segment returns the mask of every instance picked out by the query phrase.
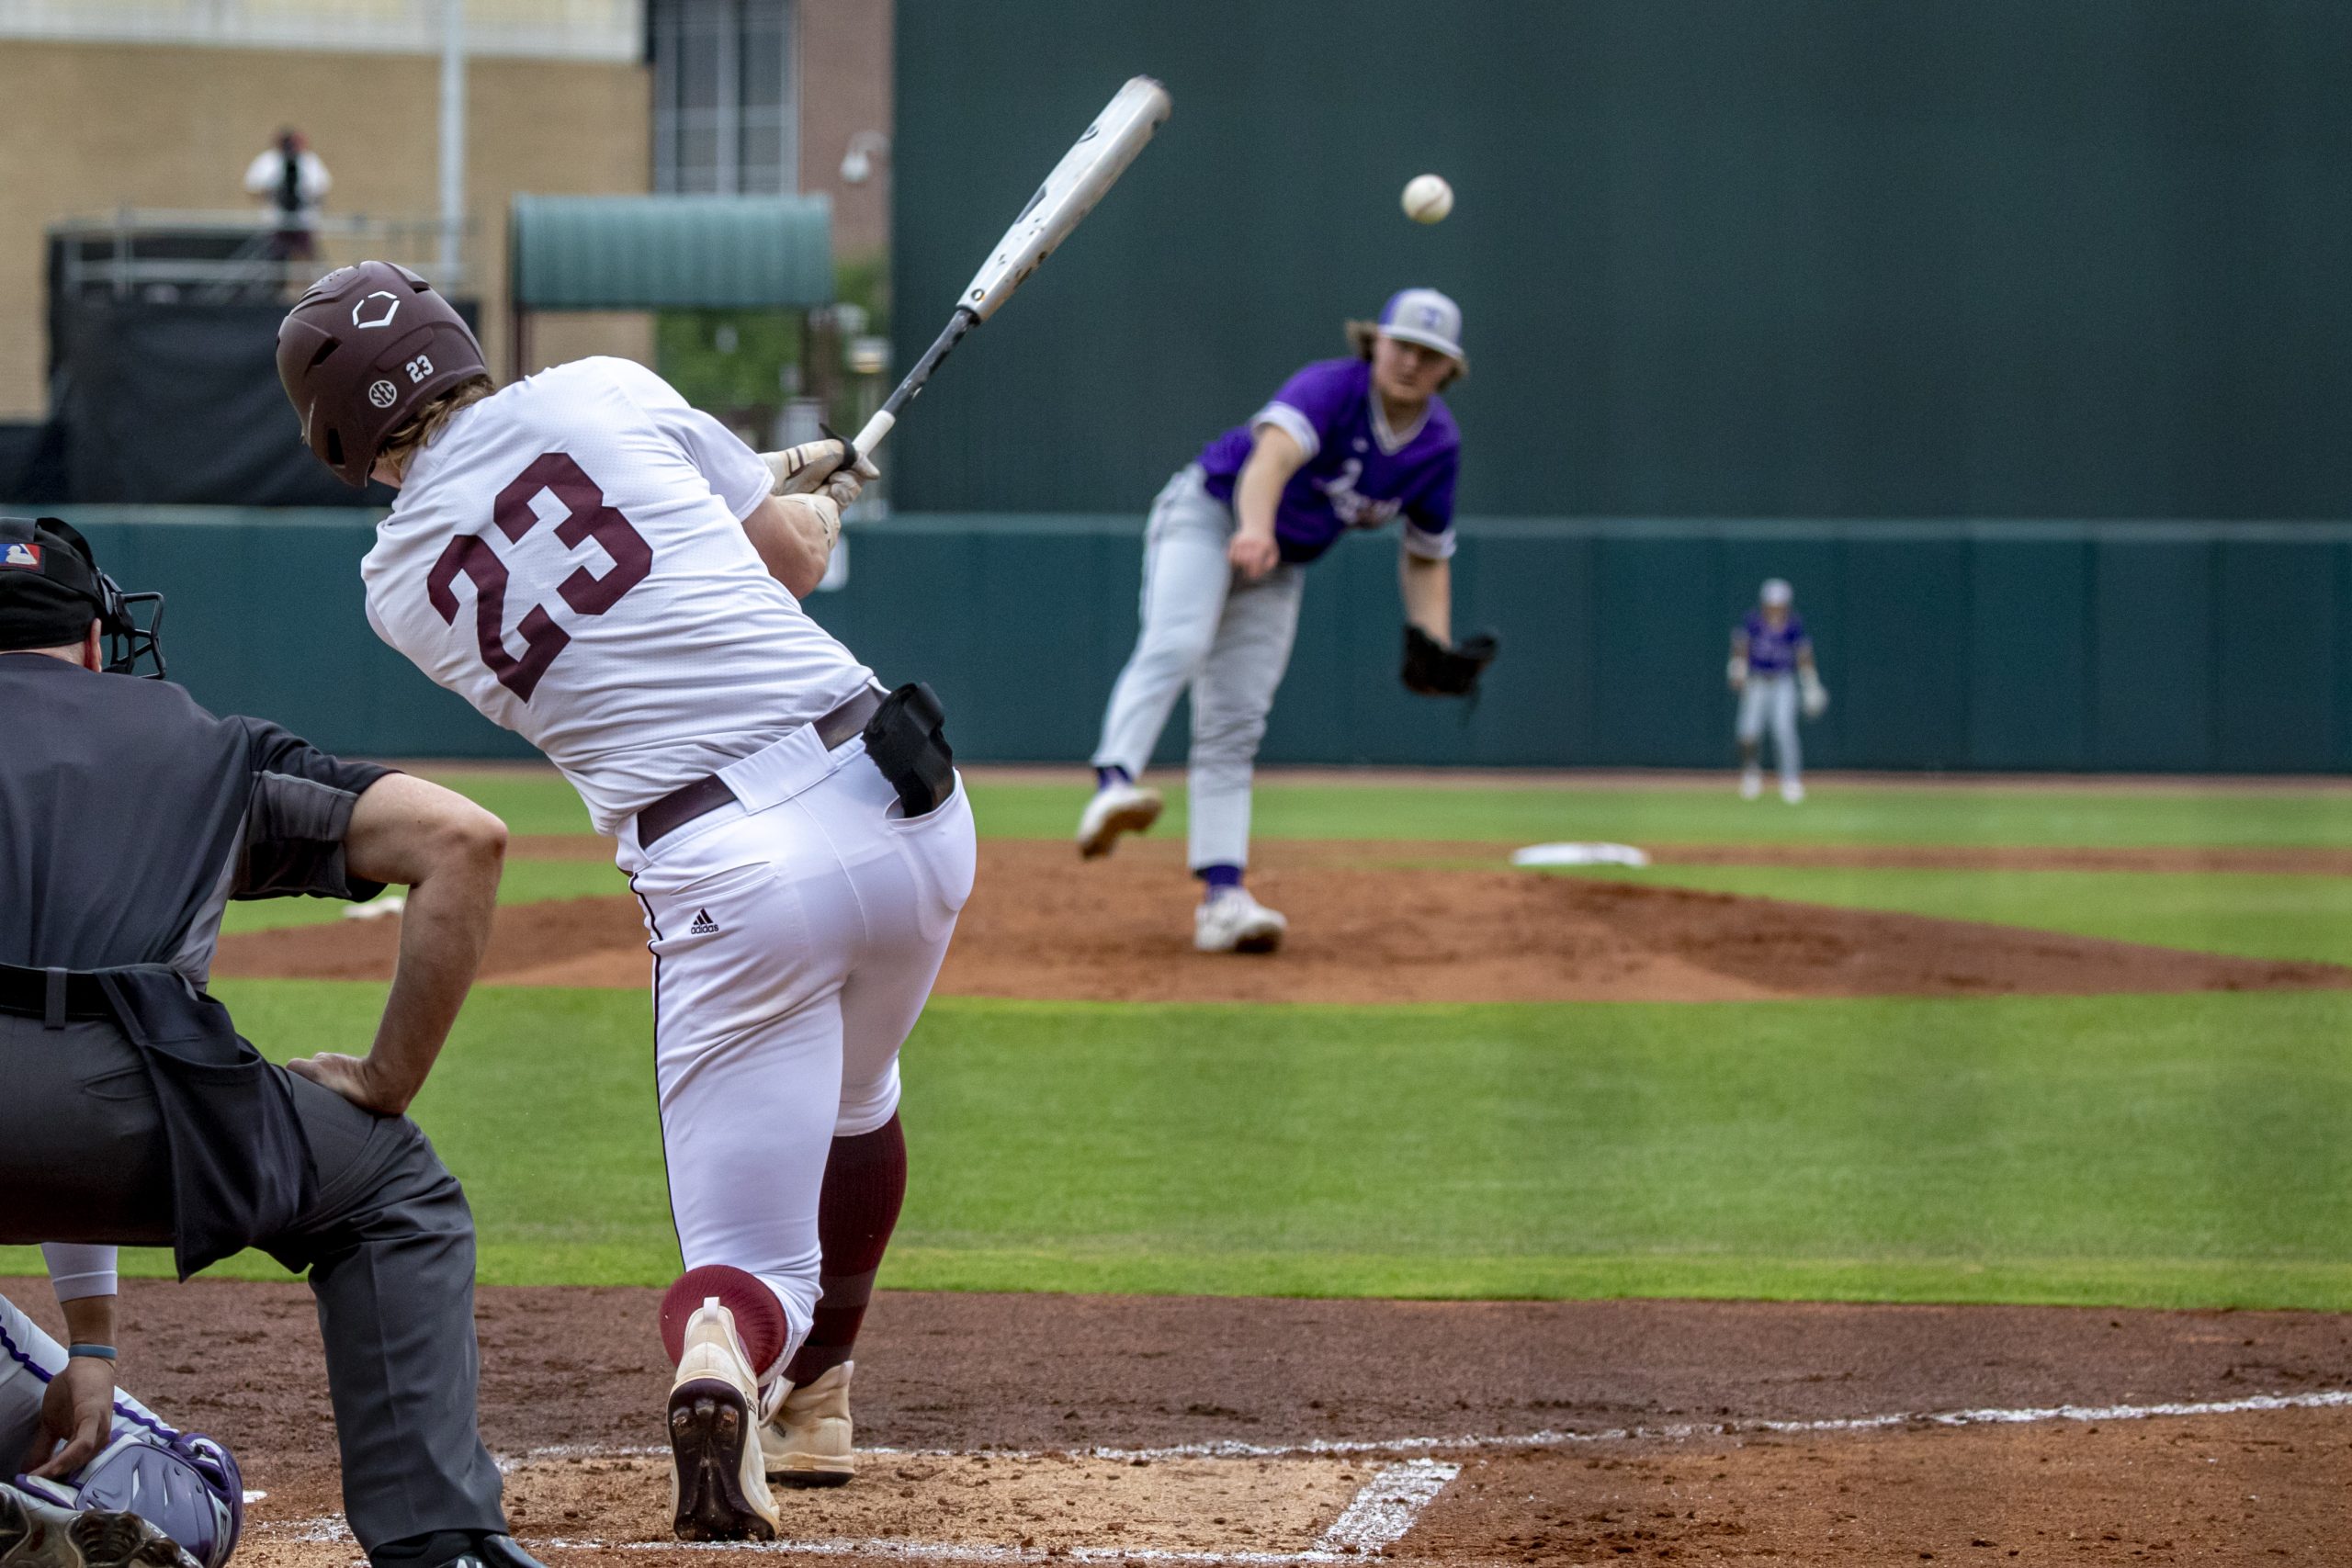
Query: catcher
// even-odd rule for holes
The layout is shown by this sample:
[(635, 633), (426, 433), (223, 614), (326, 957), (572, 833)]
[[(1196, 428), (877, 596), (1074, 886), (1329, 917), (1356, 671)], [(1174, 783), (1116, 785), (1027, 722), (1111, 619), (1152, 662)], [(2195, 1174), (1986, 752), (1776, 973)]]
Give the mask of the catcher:
[(1139, 638), (1113, 691), (1093, 762), (1098, 785), (1078, 825), (1077, 846), (1086, 859), (1109, 853), (1121, 833), (1148, 830), (1163, 808), (1159, 793), (1137, 783), (1181, 691), (1192, 693), (1189, 863), (1205, 891), (1195, 915), (1194, 945), (1203, 952), (1273, 952), (1288, 923), (1245, 889), (1254, 757), (1292, 649), (1306, 568), (1351, 528), (1374, 529), (1402, 514), (1400, 582), (1406, 622), (1403, 680), (1417, 694), (1469, 695), (1497, 647), (1489, 635), (1451, 642), (1453, 511), (1460, 451), (1458, 431), (1439, 390), (1465, 371), (1458, 305), (1437, 290), (1415, 288), (1393, 295), (1375, 321), (1346, 323), (1352, 355), (1312, 363), (1296, 373), (1248, 423), (1222, 434), (1167, 483), (1155, 501), (1147, 528)]

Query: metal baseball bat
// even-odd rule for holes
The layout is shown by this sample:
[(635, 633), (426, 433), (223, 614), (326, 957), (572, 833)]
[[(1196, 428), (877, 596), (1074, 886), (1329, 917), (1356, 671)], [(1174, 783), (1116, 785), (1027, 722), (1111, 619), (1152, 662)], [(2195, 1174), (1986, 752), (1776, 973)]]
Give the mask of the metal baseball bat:
[(1013, 221), (962, 295), (944, 330), (854, 437), (854, 452), (869, 456), (886, 438), (899, 416), (964, 336), (1004, 303), (1093, 208), (1170, 115), (1173, 104), (1163, 85), (1140, 74), (1128, 80), (1071, 146)]

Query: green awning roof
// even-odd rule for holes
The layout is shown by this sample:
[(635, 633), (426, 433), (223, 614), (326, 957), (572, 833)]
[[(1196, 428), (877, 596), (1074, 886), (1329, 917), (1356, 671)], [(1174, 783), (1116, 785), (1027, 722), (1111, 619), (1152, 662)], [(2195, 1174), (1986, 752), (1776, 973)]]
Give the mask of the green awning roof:
[(828, 197), (546, 196), (515, 195), (512, 203), (510, 265), (514, 307), (540, 310), (682, 308), (805, 308), (829, 303), (834, 299)]

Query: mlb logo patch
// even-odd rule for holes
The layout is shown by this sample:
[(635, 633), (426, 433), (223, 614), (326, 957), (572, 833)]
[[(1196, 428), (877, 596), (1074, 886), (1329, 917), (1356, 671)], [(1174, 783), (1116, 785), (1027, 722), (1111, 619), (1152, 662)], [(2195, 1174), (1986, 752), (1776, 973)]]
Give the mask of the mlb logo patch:
[(0, 567), (23, 570), (39, 570), (41, 565), (41, 547), (36, 544), (17, 542), (6, 545), (5, 552), (0, 552)]

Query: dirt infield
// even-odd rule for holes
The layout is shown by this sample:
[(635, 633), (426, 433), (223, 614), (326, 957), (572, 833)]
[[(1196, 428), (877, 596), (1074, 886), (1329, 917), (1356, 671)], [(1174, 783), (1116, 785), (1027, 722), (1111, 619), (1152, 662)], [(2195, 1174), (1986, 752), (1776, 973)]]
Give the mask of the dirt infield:
[[(1190, 886), (1175, 843), (1132, 844), (1106, 862), (1080, 866), (1063, 843), (985, 840), (978, 884), (937, 987), (944, 994), (1112, 1000), (1282, 1000), (1366, 1003), (1567, 1000), (1717, 1001), (1802, 997), (2057, 995), (2336, 987), (2352, 985), (2352, 969), (2202, 954), (2023, 929), (1511, 871), (1494, 845), (1291, 842), (1272, 846), (1252, 882), (1262, 897), (1292, 917), (1293, 938), (1273, 960), (1195, 954), (1189, 946)], [(636, 987), (650, 983), (639, 907), (626, 896), (503, 908), (483, 976), (492, 984)], [(396, 921), (345, 921), (224, 938), (215, 969), (222, 976), (389, 978), (398, 942)]]
[[(890, 1450), (839, 1493), (786, 1495), (786, 1536), (826, 1556), (865, 1561), (1119, 1560), (1218, 1563), (1340, 1562), (1367, 1552), (1442, 1564), (1641, 1561), (1796, 1564), (1949, 1561), (2046, 1563), (2339, 1562), (2352, 1456), (2352, 1319), (2323, 1314), (1639, 1302), (1458, 1303), (885, 1293), (864, 1337), (856, 1393), (862, 1447)], [(489, 1288), (481, 1293), (484, 1436), (506, 1461), (517, 1531), (551, 1562), (707, 1562), (707, 1551), (664, 1549), (659, 1411), (664, 1382), (650, 1290)], [(264, 1568), (340, 1568), (357, 1554), (339, 1530), (329, 1415), (309, 1294), (294, 1285), (125, 1283), (124, 1379), (168, 1415), (231, 1440), (260, 1500), (243, 1560)], [(0, 1289), (51, 1320), (41, 1281), (5, 1280)]]

